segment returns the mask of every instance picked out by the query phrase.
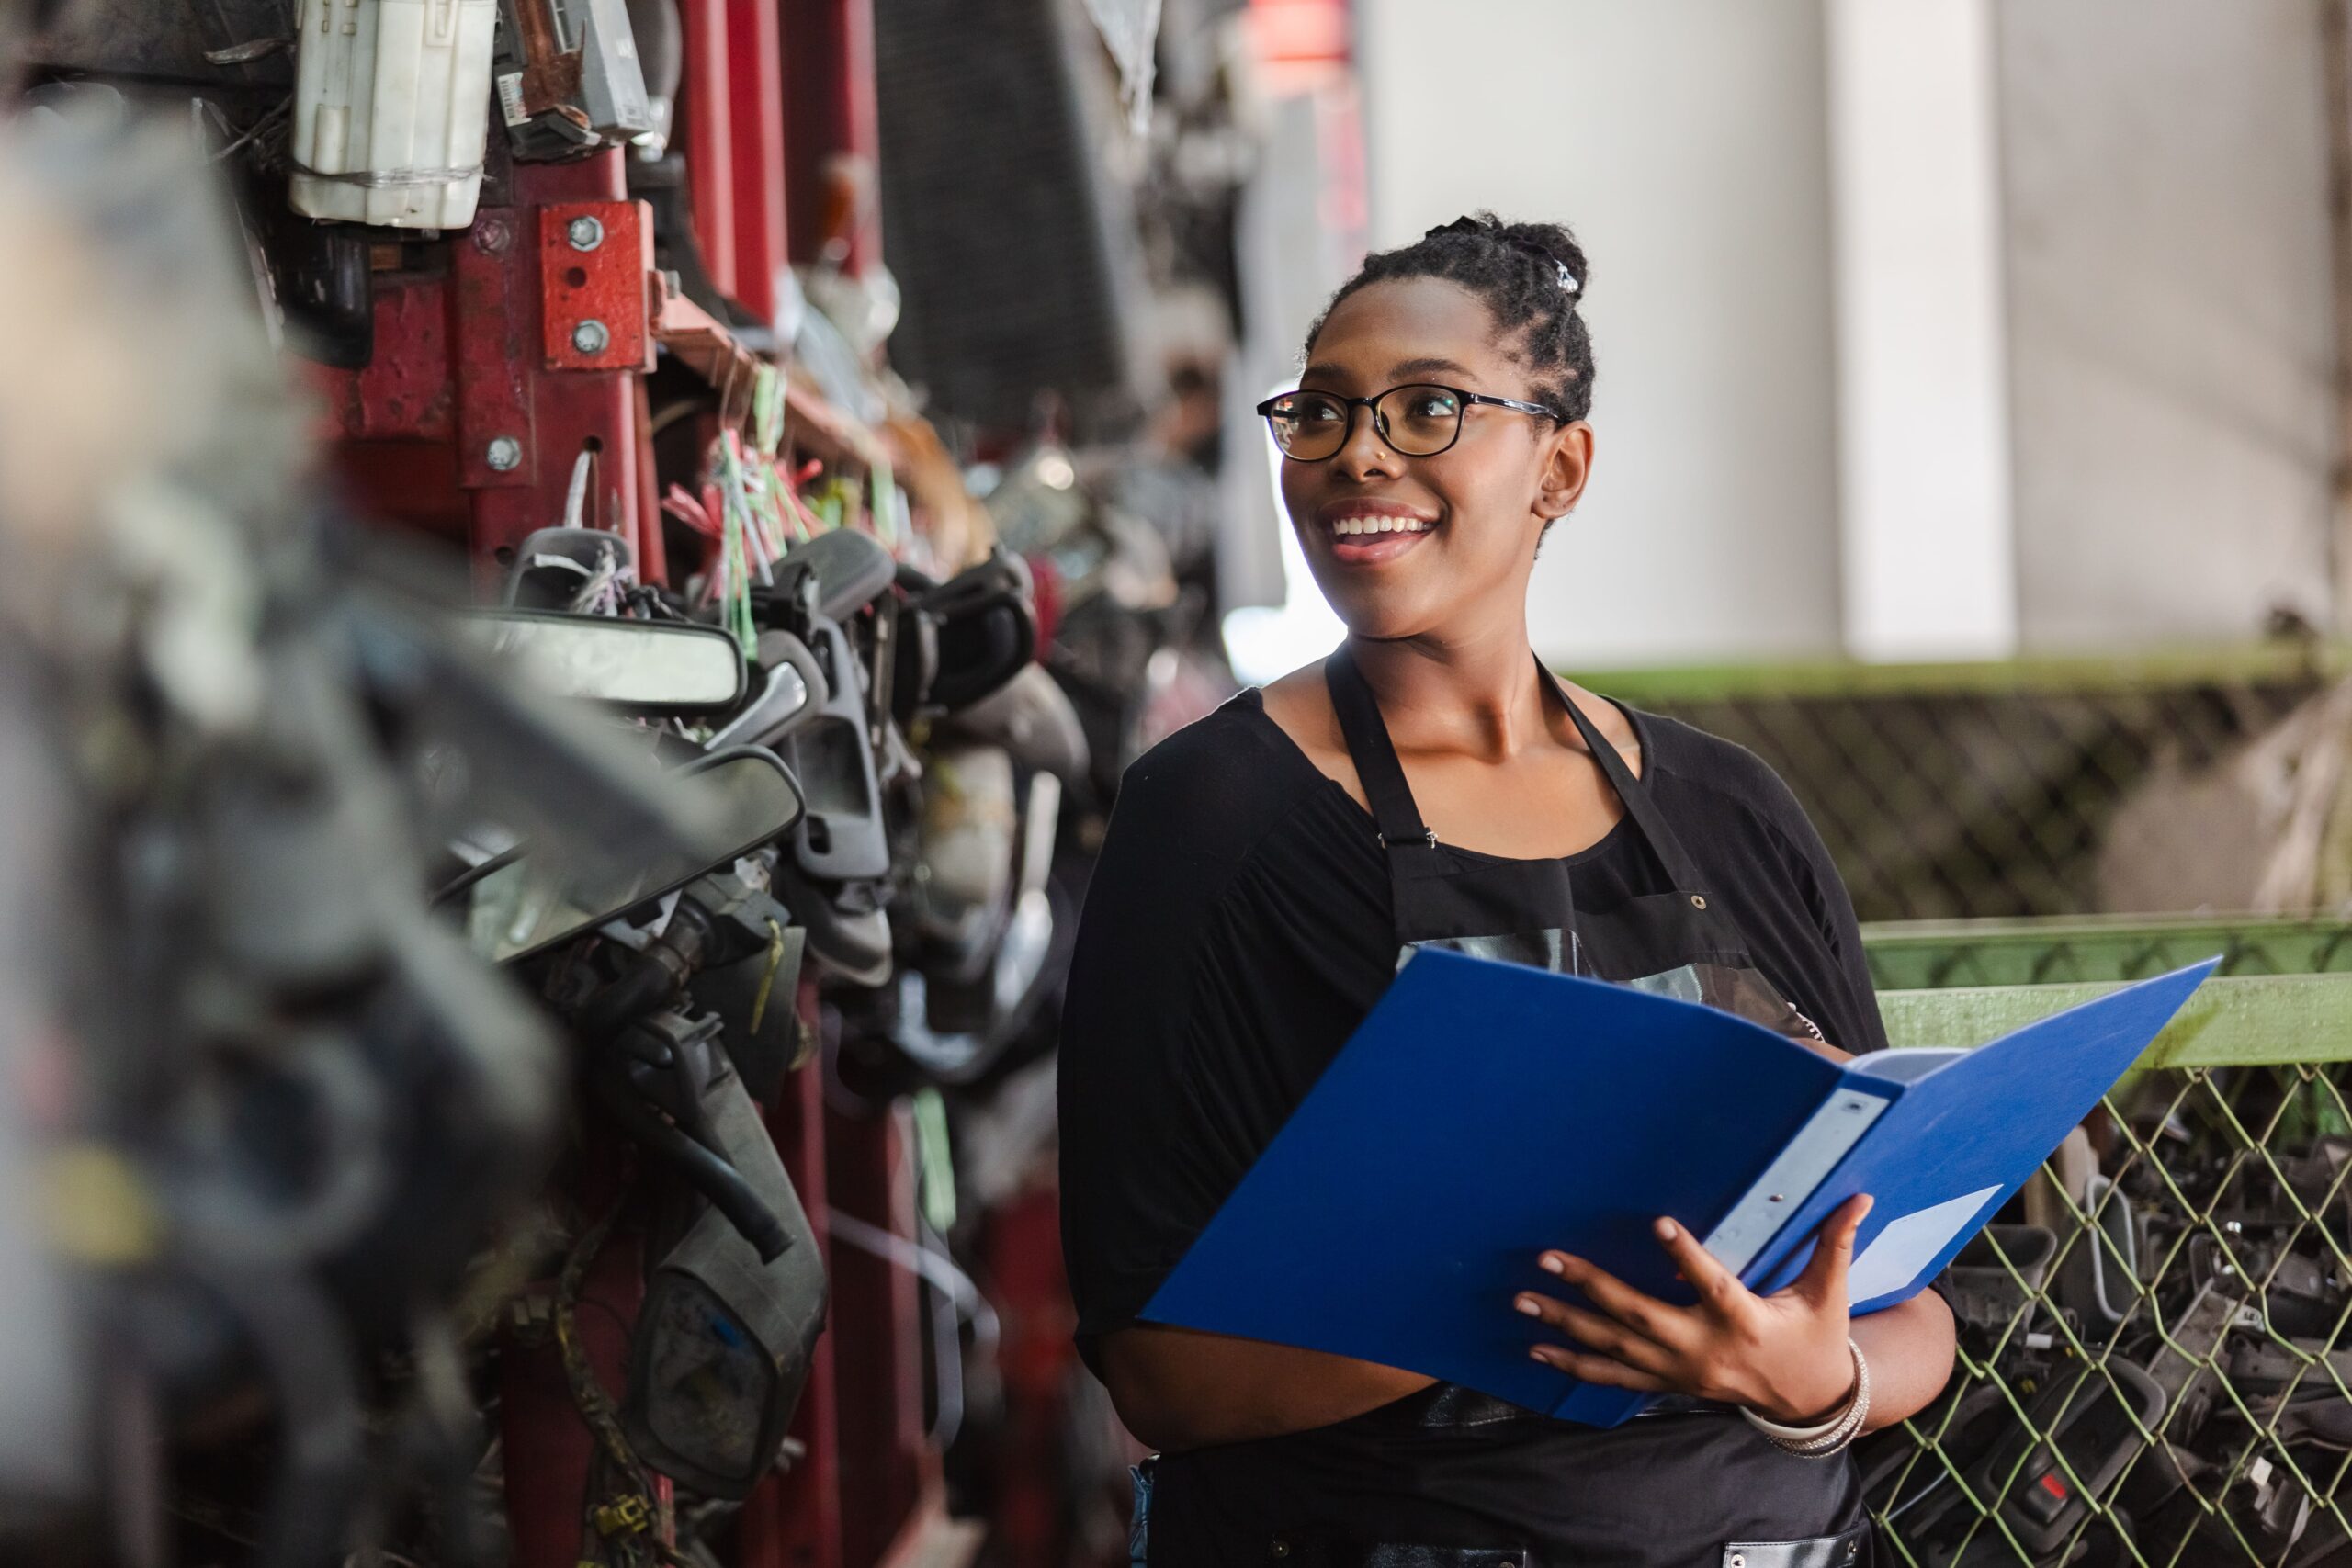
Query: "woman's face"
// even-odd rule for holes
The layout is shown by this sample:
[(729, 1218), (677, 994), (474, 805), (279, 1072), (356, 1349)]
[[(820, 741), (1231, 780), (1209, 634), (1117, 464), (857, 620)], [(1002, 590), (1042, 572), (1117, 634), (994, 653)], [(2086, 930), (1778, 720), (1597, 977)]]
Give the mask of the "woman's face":
[[(1311, 570), (1329, 603), (1355, 635), (1376, 639), (1460, 635), (1479, 627), (1519, 625), (1537, 542), (1545, 522), (1570, 510), (1584, 483), (1590, 458), (1590, 431), (1507, 409), (1468, 405), (1455, 444), (1437, 456), (1407, 457), (1390, 449), (1373, 430), (1369, 411), (1356, 410), (1345, 446), (1327, 461), (1283, 461), (1282, 491)], [(1313, 344), (1302, 389), (1369, 398), (1401, 384), (1425, 382), (1532, 402), (1532, 378), (1497, 334), (1491, 313), (1476, 295), (1446, 280), (1424, 277), (1382, 281), (1362, 288), (1331, 310)]]

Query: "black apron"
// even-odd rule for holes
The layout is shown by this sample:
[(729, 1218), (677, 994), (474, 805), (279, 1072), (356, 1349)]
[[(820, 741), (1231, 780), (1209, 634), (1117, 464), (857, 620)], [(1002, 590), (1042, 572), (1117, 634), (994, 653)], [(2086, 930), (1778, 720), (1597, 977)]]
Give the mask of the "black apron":
[[(1669, 1400), (1614, 1429), (1564, 1423), (1444, 1382), (1343, 1423), (1290, 1436), (1162, 1456), (1138, 1477), (1137, 1559), (1159, 1568), (1259, 1563), (1274, 1568), (1430, 1568), (1516, 1564), (1545, 1568), (1866, 1568), (1870, 1552), (1858, 1477), (1849, 1458), (1801, 1459), (1774, 1447), (1735, 1411)], [(1566, 861), (1510, 861), (1442, 846), (1420, 817), (1371, 690), (1344, 646), (1326, 662), (1327, 682), (1389, 867), (1400, 963), (1415, 947), (1436, 946), (1600, 978), (1719, 1007), (1804, 1041), (1822, 1035), (1757, 971), (1729, 915), (1714, 899), (1644, 785), (1545, 670), (1542, 679), (1567, 713), (1664, 872), (1670, 889), (1598, 913), (1575, 910)]]

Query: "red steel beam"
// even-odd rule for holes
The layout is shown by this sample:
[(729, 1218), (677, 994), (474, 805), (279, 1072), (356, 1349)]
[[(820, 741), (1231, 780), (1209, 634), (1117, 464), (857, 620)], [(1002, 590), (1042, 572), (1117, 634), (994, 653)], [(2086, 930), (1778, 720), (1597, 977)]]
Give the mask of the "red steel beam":
[[(837, 228), (848, 227), (848, 270), (858, 271), (878, 254), (878, 175), (879, 142), (871, 0), (783, 0), (786, 65), (786, 160), (790, 235), (795, 261), (814, 262)], [(848, 183), (855, 183), (855, 210), (842, 214)]]
[[(829, 1314), (829, 1327), (818, 1343), (808, 1382), (791, 1430), (801, 1451), (784, 1473), (766, 1480), (745, 1503), (738, 1522), (738, 1568), (843, 1568), (842, 1541), (843, 1519), (838, 1425), (839, 1394), (834, 1360), (835, 1334), (830, 1324), (840, 1319), (838, 1303)], [(789, 1076), (768, 1119), (769, 1129), (822, 1251), (828, 1251), (828, 1190), (822, 1068), (812, 1065)], [(816, 1010), (814, 982), (802, 987), (802, 1015), (813, 1021)]]
[(732, 200), (735, 298), (762, 321), (773, 323), (779, 305), (778, 272), (787, 265), (786, 197), (785, 66), (777, 0), (736, 0), (729, 7), (727, 59), (730, 83)]
[(852, 236), (846, 268), (855, 274), (881, 259), (879, 178), (880, 154), (873, 0), (838, 0), (842, 19), (842, 46), (839, 67), (842, 101), (842, 120), (845, 148), (865, 173), (861, 209)]
[[(648, 579), (661, 580), (660, 541), (639, 527), (650, 481), (639, 437), (640, 360), (584, 369), (549, 365), (545, 337), (548, 275), (542, 271), (540, 209), (591, 203), (605, 210), (626, 198), (621, 152), (613, 151), (573, 164), (517, 165), (513, 206), (483, 209), (470, 231), (451, 240), (446, 273), (381, 274), (376, 286), (377, 351), (370, 367), (357, 372), (316, 371), (313, 378), (327, 406), (334, 465), (362, 511), (465, 538), (478, 570), (494, 577), (500, 556), (535, 529), (561, 523), (573, 467), (583, 449), (596, 453), (588, 515), (630, 543)], [(640, 345), (650, 299), (615, 292), (612, 314), (634, 310)], [(629, 268), (641, 279), (647, 269), (641, 256)]]
[(732, 298), (738, 292), (733, 161), (734, 124), (728, 99), (730, 85), (730, 29), (727, 17), (728, 0), (679, 0), (685, 50), (680, 102), (688, 182), (696, 237), (707, 270), (718, 289)]
[[(837, 1245), (831, 1251), (832, 1287), (831, 1338), (839, 1388), (840, 1491), (855, 1505), (844, 1512), (842, 1540), (843, 1562), (856, 1568), (879, 1562), (937, 1478), (940, 1461), (924, 1427), (924, 1354), (920, 1280), (899, 1263), (857, 1247)], [(916, 1208), (911, 1154), (896, 1108), (867, 1115), (832, 1114), (827, 1120), (827, 1177), (834, 1208), (913, 1245)]]
[[(575, 1402), (549, 1318), (520, 1332), (511, 1322), (503, 1330), (499, 1365), (500, 1413), (504, 1488), (512, 1568), (574, 1568), (582, 1559), (586, 1491), (596, 1443)], [(643, 1233), (624, 1223), (614, 1229), (586, 1271), (574, 1320), (581, 1346), (595, 1376), (609, 1393), (627, 1388), (629, 1333), (644, 1297)], [(591, 1217), (601, 1217), (621, 1195), (622, 1148), (609, 1134), (592, 1134), (593, 1173), (582, 1199)], [(551, 1302), (554, 1280), (541, 1282)]]

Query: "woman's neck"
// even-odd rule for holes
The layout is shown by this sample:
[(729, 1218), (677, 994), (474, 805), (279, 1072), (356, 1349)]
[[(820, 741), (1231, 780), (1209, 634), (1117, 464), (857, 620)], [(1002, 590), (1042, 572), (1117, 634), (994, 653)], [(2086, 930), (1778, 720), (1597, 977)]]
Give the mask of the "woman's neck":
[(1549, 715), (1523, 621), (1516, 618), (1492, 630), (1458, 637), (1430, 636), (1391, 640), (1350, 637), (1349, 646), (1359, 669), (1378, 700), (1392, 733), (1408, 749), (1464, 751), (1500, 761), (1549, 739)]

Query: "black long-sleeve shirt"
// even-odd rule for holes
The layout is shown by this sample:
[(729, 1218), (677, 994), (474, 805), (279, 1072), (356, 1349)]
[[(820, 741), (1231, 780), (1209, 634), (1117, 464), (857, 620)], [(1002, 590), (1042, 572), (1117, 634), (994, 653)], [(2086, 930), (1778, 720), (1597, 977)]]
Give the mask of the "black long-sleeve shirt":
[[(1152, 749), (1126, 774), (1086, 900), (1066, 1002), (1059, 1073), (1063, 1235), (1081, 1345), (1091, 1359), (1097, 1337), (1130, 1323), (1394, 977), (1397, 950), (1386, 867), (1371, 818), (1267, 716), (1253, 689)], [(1646, 785), (1766, 977), (1837, 1045), (1859, 1055), (1886, 1044), (1849, 898), (1822, 842), (1784, 784), (1751, 751), (1670, 719), (1633, 711)], [(1597, 913), (1670, 886), (1629, 818), (1568, 863), (1576, 908)]]

